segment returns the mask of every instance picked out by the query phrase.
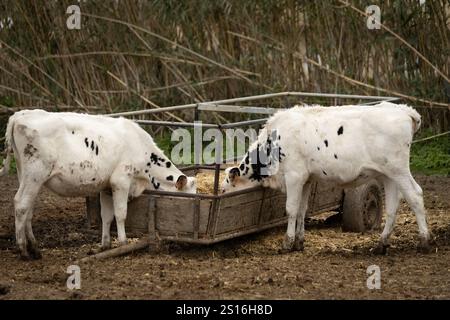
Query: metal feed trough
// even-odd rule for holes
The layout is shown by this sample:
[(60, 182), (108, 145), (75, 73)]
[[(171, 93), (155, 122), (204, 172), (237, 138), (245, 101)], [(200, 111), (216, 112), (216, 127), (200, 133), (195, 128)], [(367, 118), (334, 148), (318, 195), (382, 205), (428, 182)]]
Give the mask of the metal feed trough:
[[(214, 194), (189, 194), (177, 192), (145, 191), (143, 195), (129, 202), (126, 224), (127, 233), (136, 236), (148, 235), (152, 239), (168, 240), (204, 244), (211, 244), (228, 239), (282, 225), (287, 223), (285, 208), (286, 196), (279, 191), (261, 187), (247, 189), (231, 193), (219, 194), (219, 173), (225, 168), (224, 164), (218, 163), (211, 165), (194, 165), (180, 169), (188, 175), (192, 175), (206, 171), (214, 170)], [(374, 180), (357, 188), (348, 190), (335, 185), (317, 182), (312, 186), (307, 215), (309, 217), (323, 212), (335, 210), (343, 211), (343, 229), (349, 231), (362, 231), (380, 227), (382, 212), (382, 189)], [(277, 98), (287, 105), (293, 100), (298, 103), (301, 98), (316, 98), (341, 99), (353, 100), (355, 104), (373, 104), (383, 101), (393, 101), (399, 98), (391, 97), (295, 92), (277, 93), (253, 96), (153, 109), (110, 114), (110, 116), (141, 117), (146, 115), (170, 111), (192, 110), (195, 120), (199, 120), (202, 112), (234, 112), (269, 116), (281, 108), (237, 105)], [(100, 225), (100, 202), (98, 197), (87, 197), (87, 208), (88, 222), (91, 227)], [(267, 117), (256, 119), (224, 124), (201, 124), (202, 128), (210, 128), (225, 129), (265, 124)], [(176, 127), (195, 127), (196, 123), (146, 120), (134, 120), (141, 125)]]

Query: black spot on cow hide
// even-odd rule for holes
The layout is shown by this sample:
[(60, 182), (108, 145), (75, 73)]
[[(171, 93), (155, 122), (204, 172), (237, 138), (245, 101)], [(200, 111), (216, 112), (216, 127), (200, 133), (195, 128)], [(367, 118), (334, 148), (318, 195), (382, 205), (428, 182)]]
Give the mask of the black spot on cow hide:
[[(250, 181), (251, 180), (261, 181), (264, 178), (268, 177), (268, 175), (263, 173), (261, 169), (265, 169), (268, 166), (262, 162), (260, 158), (260, 154), (262, 150), (260, 150), (260, 145), (258, 144), (256, 149), (252, 151), (252, 163), (251, 163), (252, 171), (251, 175), (249, 177)], [(255, 163), (253, 163), (254, 162), (253, 158), (257, 158)]]
[(24, 155), (28, 158), (30, 158), (34, 156), (37, 151), (37, 150), (33, 145), (29, 144), (27, 144), (27, 145), (24, 149)]
[(86, 145), (86, 147), (89, 147), (89, 144), (87, 136), (84, 141)]
[(171, 181), (173, 181), (173, 177), (174, 176), (170, 175), (166, 177), (166, 180)]
[(152, 162), (156, 164), (158, 161), (158, 156), (156, 154), (152, 153), (151, 154), (150, 158), (151, 162)]
[(166, 167), (169, 168), (171, 167), (171, 162), (169, 161), (166, 162)]
[(152, 177), (151, 180), (151, 182), (153, 186), (157, 191), (158, 187), (159, 189), (160, 183), (155, 181), (154, 177)]
[(337, 159), (338, 159), (338, 158), (336, 154), (334, 154), (334, 158)]
[(160, 162), (164, 161), (164, 159), (157, 156), (156, 154), (152, 153), (150, 157), (151, 162), (157, 165), (157, 166), (161, 166), (161, 163)]
[(324, 143), (327, 148), (328, 146), (328, 140), (324, 140)]
[(339, 135), (343, 134), (343, 129), (344, 131), (343, 126), (340, 126), (337, 132), (338, 136)]

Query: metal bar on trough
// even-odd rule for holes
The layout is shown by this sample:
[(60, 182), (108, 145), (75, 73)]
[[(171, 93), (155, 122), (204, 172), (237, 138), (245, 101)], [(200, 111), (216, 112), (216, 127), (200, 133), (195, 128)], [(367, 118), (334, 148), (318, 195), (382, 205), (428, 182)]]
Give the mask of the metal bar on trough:
[(202, 199), (213, 199), (217, 196), (205, 194), (186, 193), (182, 192), (162, 191), (156, 190), (146, 190), (142, 193), (146, 194), (164, 196), (168, 196), (178, 198), (194, 198), (198, 196)]
[(286, 96), (297, 96), (314, 97), (318, 97), (339, 98), (359, 99), (366, 100), (385, 100), (390, 99), (395, 97), (387, 96), (376, 96), (358, 95), (346, 94), (324, 93), (319, 93), (299, 92), (287, 92)]
[(154, 125), (172, 127), (189, 127), (200, 126), (204, 128), (219, 128), (219, 126), (215, 124), (211, 124), (205, 123), (197, 124), (186, 122), (175, 122), (165, 121), (145, 120), (135, 120), (136, 123), (143, 125), (147, 125), (154, 126)]
[(198, 239), (199, 235), (200, 217), (200, 198), (198, 197), (196, 197), (193, 203), (194, 208), (193, 209), (193, 233), (194, 239)]
[(250, 120), (238, 122), (231, 123), (225, 124), (220, 125), (220, 128), (223, 129), (233, 128), (237, 127), (250, 125), (263, 124), (267, 122), (268, 118), (264, 118), (262, 119)]
[(377, 104), (383, 102), (390, 102), (400, 100), (400, 98), (390, 98), (392, 99), (381, 100), (368, 102), (359, 104), (360, 105), (372, 105)]
[(158, 113), (172, 111), (183, 110), (191, 108), (195, 108), (198, 104), (187, 104), (185, 105), (179, 105), (175, 106), (163, 107), (156, 109), (149, 109), (133, 111), (114, 113), (109, 114), (105, 114), (105, 116), (117, 117), (120, 116), (130, 116), (148, 114)]
[(198, 109), (204, 111), (230, 112), (239, 113), (262, 114), (267, 114), (271, 115), (280, 110), (286, 110), (283, 108), (277, 108), (248, 106), (226, 105), (217, 104), (213, 103), (200, 103)]
[(218, 190), (220, 174), (220, 163), (216, 163), (218, 164), (215, 164), (215, 168), (214, 183), (214, 195), (216, 195), (218, 194)]

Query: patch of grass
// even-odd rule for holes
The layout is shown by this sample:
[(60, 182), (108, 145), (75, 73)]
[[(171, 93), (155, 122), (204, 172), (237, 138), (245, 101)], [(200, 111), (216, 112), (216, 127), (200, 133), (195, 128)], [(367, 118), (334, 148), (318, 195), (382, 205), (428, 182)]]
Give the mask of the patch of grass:
[[(433, 174), (444, 175), (450, 175), (450, 135), (445, 135), (431, 140), (415, 143), (411, 146), (410, 166), (412, 171), (429, 175)], [(434, 134), (431, 130), (427, 130), (415, 137), (416, 140), (422, 138), (430, 136)]]
[[(245, 144), (242, 151), (238, 147), (238, 143), (236, 138), (234, 138), (234, 143), (229, 139), (227, 138), (225, 133), (223, 134), (222, 149), (222, 160), (225, 160), (227, 157), (227, 149), (229, 146), (230, 150), (228, 152), (232, 152), (232, 156), (240, 156), (244, 155), (248, 148), (250, 143), (248, 138), (245, 139)], [(158, 146), (165, 154), (167, 156), (171, 158), (172, 149), (180, 142), (178, 141), (171, 141), (171, 134), (166, 134), (153, 139)], [(215, 162), (215, 149), (212, 147), (215, 146), (214, 141), (202, 141), (202, 164), (211, 164)], [(193, 164), (195, 160), (195, 150), (194, 143), (192, 139), (194, 139), (194, 131), (189, 128), (190, 136), (190, 161), (182, 164)], [(210, 150), (204, 150), (209, 146)], [(234, 150), (231, 148), (234, 147)]]
[[(16, 164), (14, 156), (13, 156), (11, 160), (9, 171), (9, 174), (15, 174), (17, 170), (16, 168)], [(0, 156), (0, 168), (4, 167), (3, 166), (3, 163), (4, 157)]]

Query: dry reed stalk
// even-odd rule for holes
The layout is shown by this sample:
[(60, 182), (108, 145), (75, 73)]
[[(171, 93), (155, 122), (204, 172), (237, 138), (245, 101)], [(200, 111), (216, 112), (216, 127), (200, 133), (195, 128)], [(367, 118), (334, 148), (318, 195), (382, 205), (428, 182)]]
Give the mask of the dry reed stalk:
[[(400, 41), (415, 53), (436, 72), (442, 77), (449, 83), (450, 83), (450, 79), (444, 74), (421, 53), (408, 42), (403, 38), (388, 27), (382, 23), (380, 21), (380, 26)], [(341, 3), (355, 11), (361, 15), (365, 17), (368, 17), (369, 15), (363, 11), (357, 8), (351, 4), (347, 1), (341, 0), (337, 0)]]
[[(379, 87), (362, 82), (354, 79), (324, 66), (319, 62), (307, 57), (303, 55), (299, 52), (294, 52), (293, 55), (297, 58), (305, 61), (311, 64), (320, 69), (325, 71), (350, 83), (356, 85), (361, 86), (383, 92), (400, 97), (413, 101), (418, 102), (429, 104), (429, 107), (437, 106), (442, 107), (446, 107), (450, 109), (450, 104), (433, 101), (428, 100), (415, 97), (391, 90)], [(280, 43), (273, 39), (272, 40), (277, 44), (271, 47), (276, 50), (281, 52), (286, 50), (284, 46)], [(256, 39), (248, 37), (244, 39), (249, 40), (262, 45), (268, 45)], [(237, 37), (240, 34), (234, 33)]]

